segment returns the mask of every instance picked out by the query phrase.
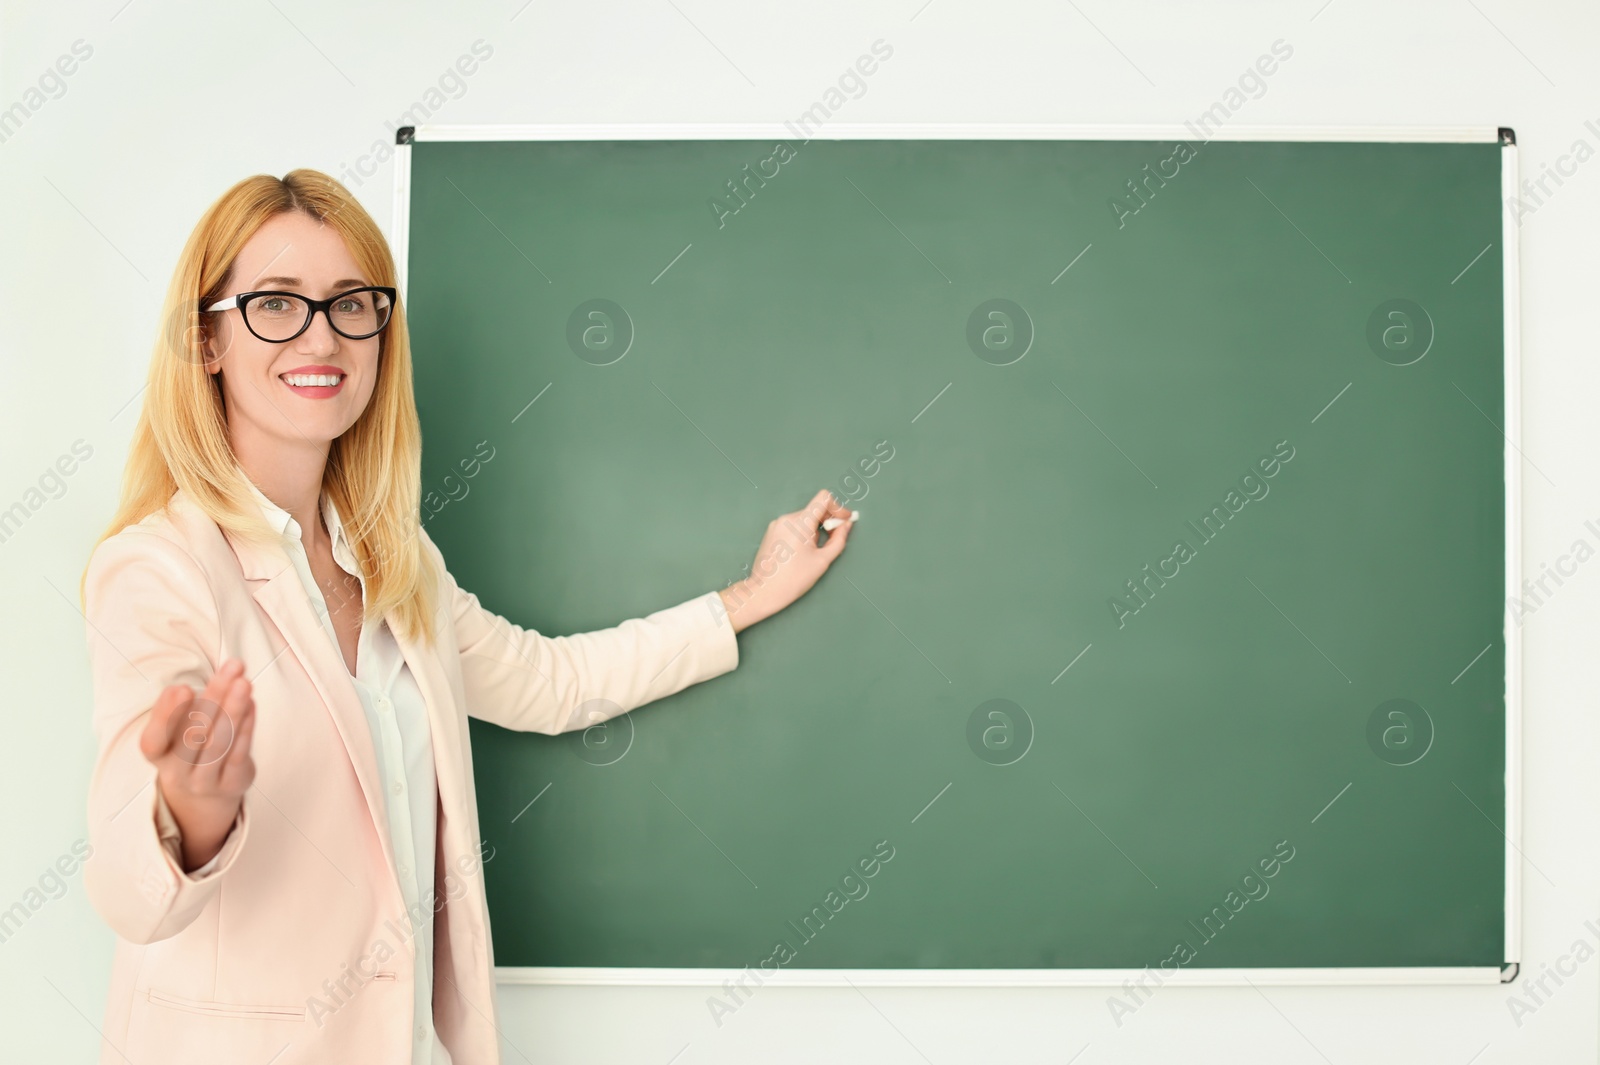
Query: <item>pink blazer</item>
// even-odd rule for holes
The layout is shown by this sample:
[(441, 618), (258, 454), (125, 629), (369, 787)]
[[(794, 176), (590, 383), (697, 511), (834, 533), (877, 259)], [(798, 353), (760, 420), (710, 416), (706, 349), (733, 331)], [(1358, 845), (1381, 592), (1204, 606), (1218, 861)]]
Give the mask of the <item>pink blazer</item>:
[[(286, 553), (229, 537), (179, 490), (165, 510), (101, 543), (91, 559), (86, 582), (86, 614), (98, 752), (88, 796), (92, 855), (84, 866), (88, 897), (117, 934), (101, 1060), (213, 1065), (216, 1061), (292, 1063), (409, 1062), (414, 1029), (411, 983), (416, 954), (396, 877), (370, 732), (346, 665), (313, 610)], [(458, 1065), (499, 1062), (492, 947), (481, 870), (481, 850), (467, 718), (469, 714), (507, 728), (553, 734), (591, 725), (594, 698), (609, 700), (621, 713), (737, 667), (737, 640), (716, 591), (598, 632), (551, 638), (510, 623), (457, 585), (425, 530), (418, 533), (443, 577), (434, 650), (395, 634), (427, 704), (438, 785), (434, 1008), (437, 1031)], [(216, 868), (200, 879), (183, 873), (157, 829), (153, 767), (137, 749), (147, 712), (164, 686), (184, 681), (199, 692), (225, 657), (243, 658), (258, 712), (252, 748), (258, 774)]]

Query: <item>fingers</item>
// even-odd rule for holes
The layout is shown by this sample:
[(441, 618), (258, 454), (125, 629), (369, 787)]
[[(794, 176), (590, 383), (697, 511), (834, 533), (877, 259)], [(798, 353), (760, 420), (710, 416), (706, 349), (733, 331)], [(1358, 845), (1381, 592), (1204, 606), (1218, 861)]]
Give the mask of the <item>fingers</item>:
[(831, 563), (845, 548), (848, 536), (853, 524), (846, 518), (843, 524), (828, 533), (828, 540), (819, 550), (824, 559)]
[(150, 715), (140, 736), (139, 744), (141, 752), (145, 758), (153, 763), (164, 757), (171, 748), (182, 725), (187, 719), (187, 713), (195, 695), (188, 684), (174, 684), (162, 690), (151, 710)]
[(201, 697), (214, 705), (220, 706), (230, 686), (236, 678), (242, 676), (245, 667), (241, 659), (231, 658), (223, 662), (206, 686)]
[(233, 692), (242, 683), (248, 691), (248, 682), (242, 678), (243, 664), (238, 658), (225, 660), (207, 684), (198, 700), (184, 716), (186, 725), (178, 741), (182, 745), (177, 753), (189, 765), (197, 769), (215, 765), (223, 756), (232, 742), (238, 709)]
[[(168, 685), (158, 697), (140, 737), (140, 750), (146, 759), (157, 764), (175, 756), (192, 766), (203, 765), (220, 758), (231, 744), (243, 707), (232, 692), (242, 684), (245, 701), (249, 699), (249, 682), (242, 677), (244, 663), (235, 657), (224, 662), (198, 696), (188, 684)], [(220, 716), (228, 719), (219, 725)]]
[(253, 698), (248, 698), (239, 712), (231, 746), (219, 765), (219, 775), (224, 785), (230, 792), (241, 794), (253, 783), (254, 765), (251, 754), (255, 718)]
[(821, 523), (829, 514), (834, 506), (832, 494), (828, 489), (823, 489), (816, 493), (801, 511), (796, 512), (793, 516), (799, 519), (805, 529), (811, 533), (814, 537)]
[(205, 733), (203, 746), (197, 751), (196, 765), (215, 766), (219, 775), (223, 769), (221, 763), (237, 744), (239, 735), (247, 724), (253, 724), (254, 714), (253, 692), (251, 682), (242, 675), (234, 679), (227, 689), (216, 713), (203, 726)]
[(822, 489), (810, 500), (804, 509), (794, 515), (802, 521), (804, 525), (814, 536), (822, 522), (830, 518), (837, 518), (848, 522), (852, 513), (851, 509), (838, 502), (829, 489)]

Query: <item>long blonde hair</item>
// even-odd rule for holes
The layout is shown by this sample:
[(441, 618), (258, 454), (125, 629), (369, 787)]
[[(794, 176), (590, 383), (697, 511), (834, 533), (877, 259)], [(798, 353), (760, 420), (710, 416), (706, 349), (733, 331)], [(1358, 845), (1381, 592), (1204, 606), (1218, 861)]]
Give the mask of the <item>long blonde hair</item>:
[[(358, 265), (374, 285), (396, 285), (392, 253), (377, 224), (342, 184), (320, 171), (296, 168), (281, 179), (265, 174), (245, 178), (226, 191), (201, 217), (178, 259), (162, 309), (162, 325), (149, 367), (145, 398), (131, 442), (116, 515), (95, 545), (164, 508), (178, 487), (221, 528), (253, 542), (285, 542), (264, 520), (229, 444), (219, 376), (206, 372), (204, 343), (211, 325), (196, 309), (222, 297), (238, 253), (266, 221), (295, 210), (338, 230)], [(374, 621), (396, 608), (396, 631), (433, 642), (437, 575), (419, 537), (421, 434), (413, 390), (411, 358), (403, 303), (396, 301), (392, 319), (380, 337), (379, 370), (372, 397), (357, 421), (331, 445), (322, 487), (334, 502), (366, 582), (365, 617)], [(87, 566), (78, 588), (82, 605)]]

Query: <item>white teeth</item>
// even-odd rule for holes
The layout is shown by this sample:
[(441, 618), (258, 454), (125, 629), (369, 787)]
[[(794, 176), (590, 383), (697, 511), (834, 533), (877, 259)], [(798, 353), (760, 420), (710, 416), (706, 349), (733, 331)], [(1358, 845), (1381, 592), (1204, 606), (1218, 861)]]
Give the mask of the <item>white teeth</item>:
[(343, 378), (342, 374), (327, 375), (305, 374), (286, 374), (280, 376), (284, 381), (292, 386), (302, 387), (309, 386), (331, 386), (337, 384)]

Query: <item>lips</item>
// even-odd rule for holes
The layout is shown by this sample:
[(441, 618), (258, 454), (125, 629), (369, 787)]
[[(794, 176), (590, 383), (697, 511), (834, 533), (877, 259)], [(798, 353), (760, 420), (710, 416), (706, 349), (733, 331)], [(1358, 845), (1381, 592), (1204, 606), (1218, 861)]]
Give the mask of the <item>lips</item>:
[(322, 375), (338, 375), (346, 373), (341, 367), (329, 364), (305, 364), (281, 372), (278, 376), (311, 374)]

